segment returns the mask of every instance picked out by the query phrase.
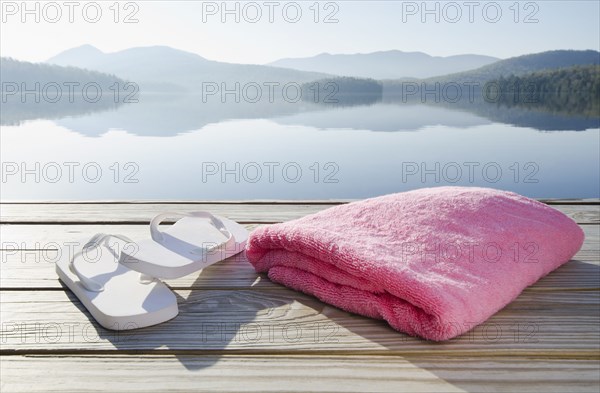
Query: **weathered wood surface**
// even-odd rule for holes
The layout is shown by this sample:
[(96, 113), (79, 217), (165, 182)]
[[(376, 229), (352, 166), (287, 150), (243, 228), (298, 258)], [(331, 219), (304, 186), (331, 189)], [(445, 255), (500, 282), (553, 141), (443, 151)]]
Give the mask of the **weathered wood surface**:
[(216, 215), (223, 215), (242, 223), (269, 223), (286, 221), (304, 216), (334, 206), (317, 204), (271, 205), (210, 204), (186, 204), (182, 205), (162, 204), (85, 204), (78, 205), (68, 204), (1, 204), (0, 209), (1, 223), (25, 223), (29, 222), (40, 223), (133, 223), (147, 224), (157, 212), (173, 211), (177, 212), (208, 211)]
[[(72, 242), (80, 242), (99, 232), (110, 233), (119, 233), (136, 240), (149, 236), (149, 231), (146, 225), (4, 225), (0, 226), (0, 289), (13, 288), (62, 288), (54, 272), (54, 264), (59, 256), (59, 249)], [(558, 269), (555, 273), (544, 278), (531, 288), (533, 290), (592, 288), (600, 289), (600, 262), (597, 256), (600, 252), (600, 225), (582, 225), (587, 240), (579, 253), (567, 264)], [(260, 275), (257, 275), (241, 253), (226, 261), (211, 266), (200, 273), (166, 281), (171, 287), (179, 289), (194, 288), (251, 288), (280, 287)], [(262, 224), (245, 224), (249, 230)]]
[(2, 391), (43, 392), (80, 392), (103, 386), (114, 391), (165, 392), (216, 391), (294, 392), (303, 391), (338, 392), (466, 392), (563, 392), (568, 381), (568, 392), (592, 392), (596, 390), (598, 365), (594, 360), (496, 358), (486, 359), (467, 357), (435, 357), (300, 355), (275, 356), (221, 355), (166, 355), (162, 356), (142, 355), (44, 355), (40, 356), (12, 356), (2, 358)]
[[(181, 205), (167, 204), (99, 204), (0, 204), (0, 211), (1, 223), (132, 223), (148, 223), (157, 212), (171, 211), (184, 212), (207, 210), (217, 215), (223, 215), (242, 223), (269, 223), (286, 221), (304, 216), (338, 204), (275, 204), (271, 205), (261, 204), (256, 205), (232, 204), (189, 203)], [(552, 205), (574, 219), (577, 223), (600, 223), (600, 205), (568, 205)]]
[(233, 290), (176, 290), (180, 305), (180, 316), (159, 326), (115, 333), (100, 328), (84, 310), (75, 296), (63, 291), (7, 291), (3, 293), (0, 313), (3, 322), (2, 347), (4, 351), (14, 353), (93, 350), (114, 351), (142, 351), (237, 350), (253, 353), (260, 350), (292, 352), (297, 350), (346, 352), (361, 351), (383, 351), (400, 354), (486, 354), (494, 356), (515, 354), (533, 355), (595, 357), (600, 349), (600, 315), (598, 291), (578, 291), (526, 292), (490, 319), (467, 334), (445, 343), (428, 342), (396, 332), (383, 322), (354, 315), (324, 304), (312, 297), (283, 288), (261, 291)]
[(394, 331), (383, 322), (357, 316), (325, 304), (312, 297), (284, 288), (255, 273), (242, 254), (210, 267), (199, 273), (167, 282), (179, 297), (180, 315), (173, 320), (154, 327), (117, 333), (100, 328), (74, 296), (62, 287), (54, 272), (54, 263), (64, 243), (81, 240), (97, 232), (125, 234), (135, 240), (148, 236), (147, 221), (158, 211), (189, 211), (205, 209), (243, 222), (249, 228), (296, 218), (336, 205), (337, 201), (200, 203), (22, 203), (0, 204), (0, 299), (1, 391), (74, 391), (91, 390), (184, 391), (196, 390), (229, 391), (243, 390), (264, 391), (572, 391), (597, 392), (600, 387), (600, 210), (597, 200), (555, 200), (548, 203), (577, 220), (586, 234), (586, 242), (574, 259), (526, 290), (515, 301), (467, 334), (444, 343), (426, 342)]

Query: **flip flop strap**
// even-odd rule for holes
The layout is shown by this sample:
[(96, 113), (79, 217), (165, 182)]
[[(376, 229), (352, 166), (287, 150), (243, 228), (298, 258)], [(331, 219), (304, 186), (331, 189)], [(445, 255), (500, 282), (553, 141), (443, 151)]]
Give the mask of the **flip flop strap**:
[(124, 241), (128, 243), (132, 243), (134, 242), (125, 236), (100, 233), (97, 233), (88, 241), (83, 245), (82, 250), (75, 253), (70, 260), (69, 265), (70, 271), (78, 277), (82, 286), (87, 290), (93, 292), (100, 292), (104, 290), (104, 286), (96, 281), (93, 280), (81, 273), (75, 264), (75, 259), (85, 251), (96, 248), (103, 244), (106, 245), (107, 240), (110, 238), (116, 238)]
[(223, 234), (227, 238), (222, 242), (206, 249), (202, 248), (195, 249), (191, 252), (197, 253), (201, 253), (214, 250), (228, 243), (233, 237), (232, 233), (228, 230), (223, 222), (212, 214), (205, 211), (198, 211), (196, 212), (183, 213), (173, 212), (167, 212), (159, 214), (152, 219), (150, 225), (151, 238), (159, 244), (164, 244), (165, 237), (162, 231), (159, 230), (159, 226), (161, 222), (168, 218), (175, 218), (179, 219), (187, 217), (202, 218), (208, 219), (211, 224)]

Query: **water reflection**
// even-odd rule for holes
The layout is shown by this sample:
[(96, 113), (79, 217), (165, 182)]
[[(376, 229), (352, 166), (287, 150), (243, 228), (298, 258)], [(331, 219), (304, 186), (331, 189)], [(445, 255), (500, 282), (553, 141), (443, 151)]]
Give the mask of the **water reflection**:
[(146, 136), (172, 136), (203, 128), (207, 125), (231, 120), (250, 119), (269, 119), (284, 125), (309, 126), (327, 130), (350, 129), (373, 131), (416, 131), (432, 126), (441, 125), (459, 128), (466, 128), (493, 123), (501, 123), (519, 127), (527, 127), (542, 131), (578, 131), (600, 127), (600, 114), (590, 115), (589, 111), (577, 111), (577, 105), (571, 105), (568, 111), (561, 111), (554, 102), (522, 105), (506, 100), (487, 101), (481, 98), (473, 100), (464, 99), (454, 102), (431, 100), (427, 102), (384, 93), (380, 95), (338, 94), (333, 102), (326, 99), (323, 94), (295, 101), (263, 97), (255, 103), (240, 99), (238, 103), (235, 96), (217, 97), (206, 97), (199, 94), (141, 94), (137, 103), (117, 103), (107, 98), (91, 104), (77, 97), (72, 103), (66, 100), (56, 103), (10, 100), (3, 104), (1, 125), (17, 125), (29, 120), (42, 119), (54, 120), (58, 125), (87, 136), (99, 136), (113, 129), (119, 129), (135, 135)]

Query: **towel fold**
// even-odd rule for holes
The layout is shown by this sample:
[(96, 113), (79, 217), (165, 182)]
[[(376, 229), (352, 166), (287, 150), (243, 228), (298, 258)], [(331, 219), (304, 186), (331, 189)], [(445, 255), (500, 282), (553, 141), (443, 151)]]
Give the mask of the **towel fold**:
[(584, 237), (583, 232), (575, 222), (562, 213), (544, 204), (514, 193), (484, 188), (454, 187), (439, 187), (388, 195), (338, 206), (292, 221), (258, 228), (250, 236), (246, 252), (247, 257), (258, 272), (266, 272), (271, 280), (316, 297), (325, 302), (350, 312), (384, 320), (401, 332), (437, 341), (453, 338), (483, 322), (514, 299), (528, 286), (569, 260), (581, 247)]

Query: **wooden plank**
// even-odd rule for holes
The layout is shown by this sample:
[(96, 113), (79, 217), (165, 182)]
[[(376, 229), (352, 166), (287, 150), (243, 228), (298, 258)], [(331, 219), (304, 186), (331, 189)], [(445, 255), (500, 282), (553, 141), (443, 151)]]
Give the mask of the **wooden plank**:
[(462, 392), (466, 391), (521, 392), (597, 392), (600, 377), (599, 364), (596, 360), (488, 358), (445, 357), (441, 358), (388, 356), (284, 356), (180, 355), (150, 356), (136, 355), (88, 356), (10, 356), (1, 358), (2, 392), (128, 391), (155, 392), (223, 391), (288, 392), (302, 391), (319, 392), (401, 392)]
[[(56, 250), (49, 251), (0, 251), (0, 289), (22, 289), (26, 288), (33, 289), (63, 289), (55, 274), (55, 263), (60, 255)], [(178, 279), (166, 280), (167, 284), (173, 288), (178, 289), (236, 288), (258, 289), (265, 288), (277, 288), (281, 286), (271, 282), (266, 276), (257, 274), (253, 268), (242, 253), (200, 271)], [(592, 283), (593, 271), (588, 268), (581, 268), (573, 274), (580, 278), (584, 278), (584, 282)], [(583, 269), (588, 273), (586, 278)]]
[[(0, 226), (0, 250), (12, 250), (16, 249), (27, 250), (56, 250), (67, 243), (85, 240), (97, 233), (104, 233), (121, 234), (126, 236), (135, 241), (150, 237), (149, 225), (140, 224), (108, 224), (104, 225), (88, 224), (75, 225), (55, 224), (39, 224), (35, 225), (27, 224), (4, 224)], [(250, 231), (264, 224), (242, 224), (246, 229)]]
[[(0, 289), (58, 289), (62, 288), (56, 276), (54, 265), (59, 255), (58, 251), (0, 251)], [(235, 288), (255, 289), (275, 288), (280, 286), (271, 282), (265, 275), (256, 273), (242, 253), (225, 261), (216, 264), (196, 273), (176, 279), (165, 281), (171, 288), (180, 289)], [(597, 255), (594, 260), (580, 258), (577, 254), (574, 259), (569, 262), (531, 286), (528, 290), (579, 290), (600, 289), (600, 260)]]
[[(142, 224), (107, 224), (103, 225), (89, 224), (70, 225), (66, 224), (2, 224), (0, 228), (0, 250), (56, 250), (65, 243), (77, 241), (91, 237), (94, 233), (112, 233), (125, 235), (133, 240), (143, 239), (149, 236), (149, 226)], [(600, 251), (600, 225), (580, 225), (586, 236), (585, 244), (583, 248), (589, 251)], [(243, 224), (250, 231), (265, 224), (256, 224)], [(593, 257), (598, 253), (587, 253)]]
[[(13, 288), (61, 288), (54, 271), (54, 264), (59, 256), (56, 248), (71, 242), (80, 241), (98, 232), (123, 234), (133, 239), (139, 239), (147, 236), (148, 230), (145, 225), (1, 225), (0, 230), (0, 237), (4, 251), (0, 251), (0, 289)], [(584, 225), (582, 227), (586, 235), (586, 240), (580, 252), (568, 263), (534, 285), (531, 290), (591, 289), (600, 287), (600, 225)], [(259, 288), (280, 287), (262, 276), (257, 274), (243, 255), (239, 255), (214, 265), (201, 272), (167, 282), (171, 287), (179, 289), (222, 288)], [(259, 225), (248, 224), (247, 228), (251, 229)]]
[(174, 319), (161, 325), (137, 330), (115, 332), (100, 328), (70, 292), (56, 291), (0, 291), (2, 330), (0, 337), (3, 355), (35, 352), (120, 351), (183, 353), (208, 350), (223, 353), (233, 350), (251, 354), (267, 350), (283, 353), (327, 351), (336, 354), (365, 351), (369, 354), (425, 355), (530, 356), (597, 357), (600, 349), (600, 297), (598, 291), (526, 292), (486, 322), (460, 337), (443, 343), (428, 342), (396, 332), (384, 322), (351, 314), (323, 303), (312, 297), (286, 289), (274, 289), (266, 291), (227, 290), (177, 291), (181, 313)]
[(27, 223), (31, 222), (42, 223), (149, 223), (150, 219), (158, 213), (168, 211), (186, 212), (206, 210), (218, 215), (222, 215), (243, 223), (267, 223), (287, 221), (320, 211), (334, 205), (316, 205), (308, 204), (286, 205), (206, 204), (186, 204), (182, 205), (162, 204), (79, 204), (75, 205), (65, 204), (1, 204), (0, 209), (1, 223)]
[[(152, 217), (159, 212), (170, 211), (188, 212), (199, 210), (208, 210), (215, 214), (226, 216), (234, 220), (246, 223), (252, 223), (256, 222), (267, 223), (287, 221), (319, 211), (334, 205), (316, 205), (312, 204), (284, 205), (216, 204), (187, 204), (183, 205), (163, 204), (85, 204), (74, 205), (64, 204), (0, 204), (0, 223), (148, 223)], [(583, 224), (600, 223), (600, 205), (554, 205), (553, 207), (573, 218), (577, 222)]]
[[(69, 200), (65, 201), (47, 200), (24, 201), (22, 200), (3, 200), (0, 204), (92, 204), (170, 204), (174, 205), (185, 204), (240, 204), (287, 205), (310, 204), (324, 204), (331, 205), (349, 203), (360, 199), (342, 199), (294, 200), (264, 200), (260, 199), (244, 200), (142, 200), (132, 200)], [(581, 199), (573, 198), (535, 198), (539, 201), (551, 205), (600, 205), (600, 199), (596, 198), (585, 198)]]
[(600, 199), (596, 198), (586, 198), (580, 199), (574, 198), (568, 199), (562, 198), (564, 199), (556, 198), (540, 198), (539, 201), (550, 205), (600, 205)]
[[(358, 199), (329, 199), (307, 200), (263, 200), (257, 199), (255, 200), (78, 200), (59, 201), (53, 200), (37, 200), (33, 201), (11, 200), (3, 200), (0, 204), (20, 204), (27, 205), (46, 204), (55, 205), (59, 204), (63, 205), (98, 204), (118, 204), (122, 205), (145, 204), (156, 205), (154, 204), (175, 205), (198, 204), (223, 205), (300, 205), (304, 204), (309, 205), (338, 205), (355, 201)], [(596, 199), (557, 199), (553, 200), (549, 200), (548, 204), (600, 204), (600, 200)]]

